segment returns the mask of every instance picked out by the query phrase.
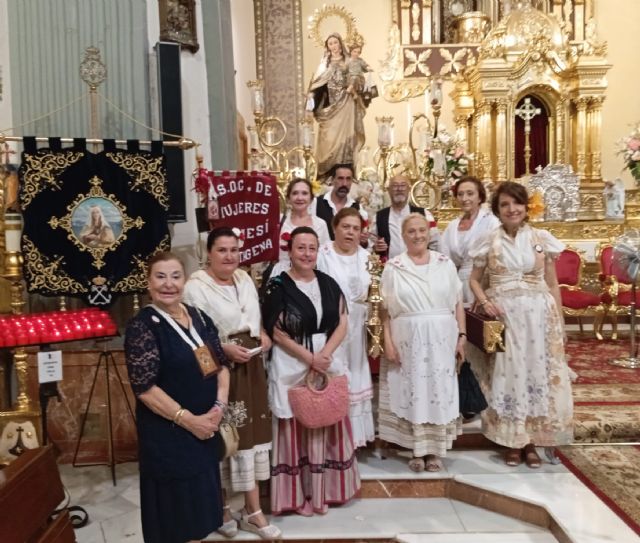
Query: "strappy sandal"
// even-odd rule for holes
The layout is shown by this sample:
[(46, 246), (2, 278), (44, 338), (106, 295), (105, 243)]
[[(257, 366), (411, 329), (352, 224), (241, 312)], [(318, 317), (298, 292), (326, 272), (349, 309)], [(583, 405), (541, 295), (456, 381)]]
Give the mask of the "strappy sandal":
[(256, 534), (262, 539), (269, 540), (279, 539), (282, 534), (281, 530), (276, 526), (269, 524), (263, 527), (259, 527), (250, 521), (251, 518), (262, 513), (262, 510), (260, 509), (250, 514), (244, 508), (241, 513), (241, 517), (239, 522), (240, 528), (242, 530)]
[(526, 465), (530, 468), (536, 469), (541, 467), (542, 462), (537, 452), (534, 444), (530, 443), (524, 447), (523, 452), (525, 460)]
[(423, 458), (419, 457), (414, 457), (409, 460), (408, 465), (412, 472), (421, 472), (425, 470), (425, 463)]
[[(217, 532), (224, 536), (228, 538), (232, 538), (236, 536), (238, 532), (238, 525), (236, 520), (232, 517), (231, 519), (223, 523), (217, 530)], [(231, 514), (231, 509), (228, 505), (223, 507), (223, 510), (228, 510)]]
[(440, 472), (443, 468), (443, 464), (441, 458), (436, 455), (427, 455), (426, 458), (425, 467), (426, 471), (431, 472)]
[(506, 451), (504, 456), (505, 460), (505, 465), (513, 467), (520, 465), (522, 462), (522, 450), (513, 448)]

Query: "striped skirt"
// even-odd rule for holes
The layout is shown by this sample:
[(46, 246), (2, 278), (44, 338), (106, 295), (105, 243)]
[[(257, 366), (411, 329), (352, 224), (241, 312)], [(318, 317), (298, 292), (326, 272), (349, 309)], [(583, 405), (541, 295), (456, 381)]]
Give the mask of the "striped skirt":
[(305, 501), (309, 503), (314, 512), (322, 514), (326, 512), (329, 504), (344, 504), (355, 496), (360, 488), (360, 480), (349, 417), (330, 427), (315, 429), (308, 429), (299, 424), (295, 419), (279, 419), (274, 416), (271, 479), (271, 506), (273, 515), (305, 508)]

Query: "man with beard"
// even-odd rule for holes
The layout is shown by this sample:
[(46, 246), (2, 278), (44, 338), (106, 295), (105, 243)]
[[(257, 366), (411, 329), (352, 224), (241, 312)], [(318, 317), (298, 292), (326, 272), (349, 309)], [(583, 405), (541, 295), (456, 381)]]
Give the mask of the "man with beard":
[(388, 191), (392, 205), (376, 212), (375, 223), (371, 229), (371, 237), (375, 240), (373, 247), (374, 251), (384, 257), (393, 258), (407, 249), (402, 238), (401, 225), (404, 218), (411, 213), (420, 213), (425, 215), (430, 225), (430, 236), (429, 249), (439, 251), (440, 235), (433, 215), (426, 209), (411, 205), (409, 201), (411, 182), (407, 176), (400, 174), (391, 178), (388, 187)]
[[(330, 177), (332, 189), (326, 193), (321, 197), (317, 199), (315, 214), (326, 221), (331, 240), (334, 240), (334, 234), (332, 226), (332, 220), (336, 213), (345, 207), (352, 207), (358, 210), (365, 221), (368, 219), (365, 211), (361, 209), (359, 203), (349, 196), (350, 190), (353, 182), (354, 172), (352, 164), (337, 164), (332, 168)], [(367, 244), (367, 233), (361, 234), (361, 243)]]

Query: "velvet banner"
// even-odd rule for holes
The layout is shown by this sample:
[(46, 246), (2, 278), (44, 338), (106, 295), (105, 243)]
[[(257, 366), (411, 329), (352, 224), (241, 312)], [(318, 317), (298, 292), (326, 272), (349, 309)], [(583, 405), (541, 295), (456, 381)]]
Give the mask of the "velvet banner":
[(83, 139), (75, 139), (73, 147), (62, 148), (59, 138), (49, 138), (49, 147), (37, 149), (35, 138), (25, 138), (20, 169), (20, 200), (24, 221), (24, 227), (21, 245), (24, 258), (24, 274), (29, 292), (52, 296), (63, 295), (81, 297), (93, 305), (109, 305), (117, 295), (143, 291), (146, 287), (146, 261), (155, 252), (171, 248), (167, 222), (168, 198), (162, 142), (154, 142), (150, 151), (141, 151), (136, 140), (129, 141), (126, 149), (116, 149), (114, 140), (105, 140), (103, 150), (96, 154), (89, 152)]

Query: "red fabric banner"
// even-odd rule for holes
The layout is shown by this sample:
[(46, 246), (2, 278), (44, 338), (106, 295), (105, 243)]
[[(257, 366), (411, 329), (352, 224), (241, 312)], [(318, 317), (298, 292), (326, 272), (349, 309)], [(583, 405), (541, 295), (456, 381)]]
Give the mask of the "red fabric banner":
[(207, 175), (209, 182), (207, 203), (209, 219), (212, 227), (223, 226), (238, 228), (241, 232), (240, 236), (244, 243), (240, 251), (240, 264), (245, 265), (278, 259), (279, 215), (280, 217), (279, 198), (275, 176), (266, 172), (250, 172), (208, 171)]

